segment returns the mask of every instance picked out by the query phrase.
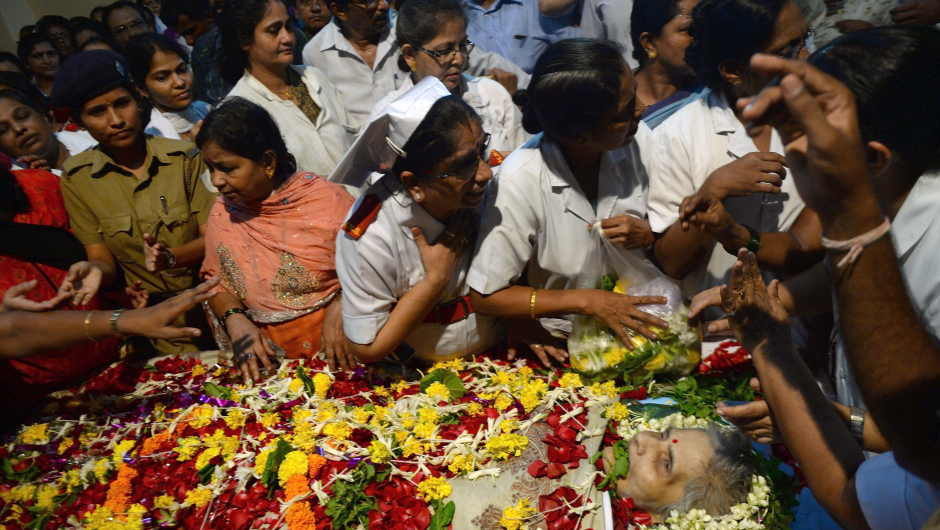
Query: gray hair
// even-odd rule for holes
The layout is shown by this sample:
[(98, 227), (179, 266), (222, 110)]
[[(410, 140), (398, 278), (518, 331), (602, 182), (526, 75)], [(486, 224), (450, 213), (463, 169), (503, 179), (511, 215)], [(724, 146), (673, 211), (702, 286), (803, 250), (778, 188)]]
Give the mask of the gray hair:
[(682, 498), (678, 502), (662, 506), (658, 511), (664, 520), (669, 517), (671, 511), (682, 513), (695, 509), (704, 509), (709, 515), (716, 517), (730, 513), (733, 506), (746, 501), (752, 482), (752, 476), (759, 473), (757, 465), (751, 457), (752, 450), (749, 439), (735, 429), (723, 427), (711, 422), (705, 430), (714, 453), (699, 475), (690, 479), (685, 487)]

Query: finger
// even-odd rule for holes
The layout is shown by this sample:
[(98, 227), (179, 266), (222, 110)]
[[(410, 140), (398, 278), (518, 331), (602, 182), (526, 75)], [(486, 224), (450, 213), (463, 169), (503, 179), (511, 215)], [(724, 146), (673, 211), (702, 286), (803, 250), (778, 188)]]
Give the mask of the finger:
[(912, 10), (905, 12), (900, 13), (896, 15), (892, 16), (892, 21), (898, 24), (906, 24), (917, 23), (920, 18), (919, 14), (916, 10)]
[(199, 337), (202, 331), (197, 328), (186, 327), (182, 328), (177, 328), (169, 325), (161, 335), (165, 339), (179, 339), (193, 337)]
[(700, 293), (693, 297), (687, 316), (689, 320), (697, 319), (703, 311), (708, 307), (719, 305), (721, 301), (720, 294), (720, 286), (716, 286)]
[(507, 346), (507, 361), (511, 361), (515, 359), (517, 351), (518, 342), (512, 340)]
[(348, 367), (349, 365), (350, 370), (354, 369), (358, 366), (358, 362), (352, 350), (349, 348), (347, 348), (344, 343), (343, 350), (347, 359)]
[(143, 236), (144, 241), (147, 246), (153, 247), (156, 243), (155, 239), (148, 233), (144, 233)]
[(770, 412), (768, 407), (765, 401), (753, 401), (745, 404), (734, 406), (728, 406), (721, 401), (716, 408), (716, 413), (724, 418), (737, 424), (743, 422), (752, 422), (769, 416)]
[(759, 153), (762, 160), (766, 162), (771, 162), (779, 164), (783, 166), (787, 166), (787, 161), (784, 155), (774, 152), (763, 152)]
[[(743, 263), (739, 260), (735, 262), (732, 268), (732, 274), (730, 284), (731, 295), (734, 297), (738, 296), (744, 292), (744, 280)], [(734, 307), (734, 303), (732, 299), (731, 309)]]
[(912, 2), (901, 4), (895, 7), (888, 12), (892, 15), (896, 15), (910, 11), (914, 11), (916, 7), (916, 3)]
[(729, 320), (726, 318), (710, 322), (707, 327), (707, 331), (710, 333), (718, 333), (731, 330)]
[(775, 301), (779, 303), (779, 280), (775, 279), (767, 286), (768, 295)]
[[(623, 327), (628, 324), (624, 323), (625, 324), (615, 324), (609, 328), (624, 346), (629, 350), (634, 350), (634, 347), (629, 335)], [(628, 318), (624, 320), (638, 326), (640, 325), (637, 322)]]
[(248, 364), (247, 362), (242, 361), (238, 366), (239, 371), (242, 375), (243, 379), (247, 382), (247, 381), (251, 380), (251, 376)]
[(14, 297), (20, 296), (30, 291), (35, 288), (38, 284), (38, 280), (31, 280), (26, 282), (21, 283), (9, 288), (7, 291), (7, 296)]
[[(635, 309), (629, 313), (631, 317), (639, 321), (645, 322), (664, 329), (668, 328), (668, 323), (664, 320), (656, 316), (638, 309)], [(650, 331), (654, 336), (650, 338), (659, 338), (651, 331)], [(645, 325), (643, 328), (646, 329)]]
[(543, 365), (547, 368), (551, 368), (551, 363), (546, 354), (545, 348), (540, 345), (531, 345), (530, 348), (536, 355), (541, 361)]
[(417, 227), (413, 227), (411, 230), (415, 241), (419, 248), (419, 249), (426, 248), (428, 244), (422, 230)]
[[(253, 381), (258, 381), (260, 378), (260, 371), (258, 365), (257, 359), (258, 355), (253, 354), (248, 360), (246, 364), (248, 364), (250, 373)], [(255, 348), (255, 352), (259, 350), (258, 348)]]
[(766, 162), (761, 165), (760, 170), (762, 172), (761, 181), (765, 183), (769, 183), (779, 187), (783, 182), (787, 172), (783, 166), (774, 162)]
[(567, 351), (550, 345), (544, 345), (543, 347), (546, 353), (557, 361), (562, 363), (568, 358)]
[(638, 299), (641, 297), (636, 297), (628, 295), (630, 299), (630, 302), (634, 305), (638, 306), (645, 305), (658, 305), (667, 303), (667, 298), (662, 296), (643, 296), (642, 304)]
[(272, 365), (269, 358), (274, 358), (276, 355), (267, 337), (258, 331), (261, 338), (261, 351), (259, 353), (260, 360), (263, 365), (265, 370), (271, 369)]
[(345, 355), (341, 355), (341, 352), (336, 348), (331, 348), (333, 351), (333, 355), (338, 359), (340, 367), (344, 371), (349, 371), (350, 367), (348, 363)]
[(328, 365), (328, 367), (331, 372), (335, 372), (337, 367), (337, 363), (335, 357), (335, 353), (332, 347), (326, 345), (324, 352)]
[(762, 390), (759, 378), (755, 377), (752, 377), (749, 382), (749, 386), (754, 390), (758, 392), (762, 392)]
[(600, 227), (603, 229), (609, 228), (613, 228), (619, 225), (621, 220), (617, 219), (623, 216), (616, 216), (614, 217), (608, 218), (600, 221)]
[(623, 325), (650, 340), (656, 340), (659, 338), (657, 334), (641, 323), (633, 318), (623, 319)]
[[(730, 288), (726, 285), (722, 285), (720, 288), (721, 306), (722, 310), (726, 313), (728, 313), (734, 309), (734, 297), (732, 293)], [(732, 280), (734, 277), (732, 274)]]
[(759, 267), (757, 261), (756, 256), (753, 252), (747, 251), (744, 262), (745, 266), (745, 270), (747, 277), (747, 284), (750, 291), (747, 296), (756, 297), (766, 291), (766, 287)]

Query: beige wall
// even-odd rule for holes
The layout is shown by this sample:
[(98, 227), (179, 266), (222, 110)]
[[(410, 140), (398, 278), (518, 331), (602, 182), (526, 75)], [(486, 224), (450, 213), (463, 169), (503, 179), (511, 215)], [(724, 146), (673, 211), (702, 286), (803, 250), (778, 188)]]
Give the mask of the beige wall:
[(49, 14), (57, 14), (69, 18), (81, 15), (86, 17), (94, 6), (110, 3), (110, 0), (0, 0), (0, 50), (15, 52), (15, 45), (18, 39), (19, 30), (22, 26), (32, 24), (41, 16)]

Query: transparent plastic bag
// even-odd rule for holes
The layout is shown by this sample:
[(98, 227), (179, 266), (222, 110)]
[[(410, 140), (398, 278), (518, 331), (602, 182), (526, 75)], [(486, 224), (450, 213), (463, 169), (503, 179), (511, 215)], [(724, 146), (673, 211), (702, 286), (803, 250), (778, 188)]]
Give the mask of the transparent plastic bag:
[(601, 289), (634, 296), (661, 296), (667, 298), (667, 304), (643, 305), (641, 310), (664, 319), (670, 325), (667, 330), (650, 327), (661, 338), (652, 341), (627, 328), (634, 349), (630, 350), (602, 323), (589, 316), (577, 316), (573, 321), (573, 328), (568, 340), (568, 349), (572, 368), (588, 376), (613, 376), (625, 373), (648, 371), (659, 373), (687, 375), (696, 367), (700, 360), (700, 340), (697, 332), (687, 328), (687, 308), (684, 304), (684, 296), (676, 283), (666, 276), (636, 251), (629, 251), (610, 241), (597, 223), (590, 229), (590, 236), (595, 243), (593, 252), (589, 252), (576, 285), (580, 289)]

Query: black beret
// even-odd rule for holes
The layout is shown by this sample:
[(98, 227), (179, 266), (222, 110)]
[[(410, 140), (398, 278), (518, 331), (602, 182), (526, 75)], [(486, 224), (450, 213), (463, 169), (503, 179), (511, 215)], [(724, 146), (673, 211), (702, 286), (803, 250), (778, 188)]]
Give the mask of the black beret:
[(74, 108), (82, 106), (88, 101), (120, 85), (132, 83), (128, 65), (123, 56), (110, 50), (90, 50), (76, 54), (63, 64), (56, 76), (52, 89), (51, 97), (53, 108)]

